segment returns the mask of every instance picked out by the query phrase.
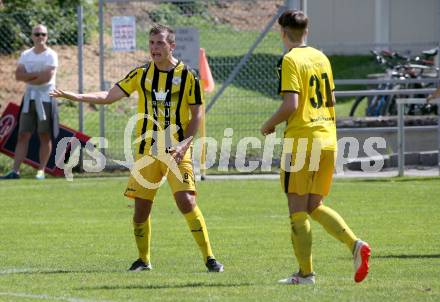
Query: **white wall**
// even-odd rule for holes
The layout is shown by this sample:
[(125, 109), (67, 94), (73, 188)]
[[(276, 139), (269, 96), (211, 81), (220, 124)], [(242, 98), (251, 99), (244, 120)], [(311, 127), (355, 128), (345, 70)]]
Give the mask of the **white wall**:
[(391, 24), (390, 39), (392, 43), (419, 43), (439, 41), (440, 37), (440, 23), (438, 22), (440, 18), (440, 0), (391, 0), (390, 22)]
[(310, 31), (307, 44), (317, 46), (329, 53), (368, 53), (369, 49), (376, 47), (378, 42), (388, 42), (392, 43), (391, 49), (400, 51), (409, 50), (414, 52), (433, 47), (440, 42), (440, 0), (307, 0), (306, 8), (310, 21)]

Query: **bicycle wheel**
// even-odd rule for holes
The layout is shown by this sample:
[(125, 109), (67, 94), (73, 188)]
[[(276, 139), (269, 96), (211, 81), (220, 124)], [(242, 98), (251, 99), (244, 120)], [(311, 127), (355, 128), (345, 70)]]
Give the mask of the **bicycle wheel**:
[(349, 116), (352, 117), (358, 115), (361, 107), (363, 107), (359, 105), (364, 102), (367, 102), (368, 105), (370, 96), (358, 96), (353, 103), (350, 110)]
[(380, 107), (382, 103), (382, 98), (385, 96), (381, 96), (377, 95), (372, 97), (371, 102), (370, 100), (366, 111), (366, 116), (379, 116), (380, 112)]
[[(396, 101), (397, 95), (388, 95), (386, 97), (384, 106), (381, 109), (381, 113), (379, 113), (383, 116), (393, 115), (397, 115), (397, 110)], [(397, 90), (401, 89), (401, 86), (398, 84), (390, 88), (393, 90)]]
[[(437, 104), (428, 103), (422, 105), (421, 112), (422, 115), (437, 115), (438, 110), (437, 109)], [(426, 85), (420, 88), (435, 88), (435, 87), (434, 83), (430, 83)], [(425, 98), (429, 95), (427, 94), (423, 94), (416, 97), (420, 97)]]
[(391, 99), (391, 96), (387, 95), (382, 98), (383, 101), (378, 109), (379, 110), (379, 114), (380, 116), (384, 116), (388, 115), (388, 112)]
[(387, 106), (386, 111), (383, 115), (396, 116), (398, 112), (397, 111), (397, 106), (396, 99), (399, 97), (395, 95), (393, 96), (391, 96), (388, 102)]

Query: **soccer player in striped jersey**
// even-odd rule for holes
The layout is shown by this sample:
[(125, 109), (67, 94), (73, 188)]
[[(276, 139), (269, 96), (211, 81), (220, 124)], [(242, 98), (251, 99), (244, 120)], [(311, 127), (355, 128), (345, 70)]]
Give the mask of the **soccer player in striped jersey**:
[[(355, 281), (360, 282), (367, 276), (370, 248), (367, 243), (358, 239), (338, 213), (323, 204), (323, 198), (328, 195), (331, 185), (336, 156), (337, 143), (334, 106), (335, 102), (332, 70), (328, 58), (321, 52), (305, 44), (305, 39), (308, 32), (308, 18), (301, 11), (287, 10), (279, 17), (278, 22), (281, 28), (281, 36), (287, 52), (279, 62), (279, 92), (283, 99), (281, 106), (262, 126), (261, 133), (267, 135), (275, 131), (277, 125), (286, 121), (280, 178), (283, 189), (287, 196), (291, 227), (291, 237), (295, 255), (299, 265), (299, 271), (279, 282), (285, 284), (315, 284), (315, 276), (312, 265), (312, 236), (309, 217), (321, 224), (330, 234), (345, 244), (354, 255)], [(290, 162), (294, 162), (293, 168)]]
[[(139, 256), (129, 269), (131, 271), (151, 270), (150, 253), (151, 223), (150, 214), (154, 198), (162, 178), (166, 176), (172, 190), (177, 206), (186, 219), (192, 234), (200, 249), (206, 266), (209, 272), (222, 272), (224, 268), (222, 264), (216, 260), (212, 251), (204, 218), (196, 202), (196, 191), (192, 163), (192, 139), (196, 134), (202, 115), (203, 96), (198, 78), (195, 72), (172, 55), (175, 46), (175, 33), (170, 27), (155, 24), (149, 32), (149, 50), (152, 61), (129, 72), (126, 77), (118, 82), (108, 91), (80, 94), (57, 89), (51, 96), (67, 98), (71, 100), (96, 104), (111, 104), (137, 91), (138, 95), (138, 112), (144, 117), (136, 122), (136, 137), (141, 139), (136, 148), (136, 163), (144, 161), (146, 166), (139, 169), (141, 179), (132, 171), (124, 196), (134, 199), (135, 205), (133, 221), (134, 233)], [(175, 163), (177, 171), (172, 169)]]

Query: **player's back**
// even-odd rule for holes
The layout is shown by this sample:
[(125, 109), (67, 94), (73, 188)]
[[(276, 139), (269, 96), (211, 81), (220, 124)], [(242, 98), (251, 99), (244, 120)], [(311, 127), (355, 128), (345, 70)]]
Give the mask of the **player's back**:
[(281, 87), (280, 92), (294, 92), (298, 94), (298, 107), (295, 113), (290, 116), (288, 120), (285, 132), (285, 137), (302, 138), (309, 138), (309, 148), (314, 138), (321, 138), (330, 141), (329, 146), (323, 149), (335, 150), (336, 146), (336, 138), (335, 115), (332, 93), (334, 89), (333, 75), (330, 63), (327, 57), (320, 51), (312, 47), (305, 46), (291, 49), (288, 53), (283, 56), (281, 67)]

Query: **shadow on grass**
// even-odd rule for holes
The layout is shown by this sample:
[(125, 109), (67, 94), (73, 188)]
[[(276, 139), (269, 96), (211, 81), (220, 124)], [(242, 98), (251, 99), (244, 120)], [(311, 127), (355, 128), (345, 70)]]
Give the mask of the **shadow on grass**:
[(0, 271), (0, 276), (3, 275), (19, 274), (28, 275), (33, 275), (40, 274), (44, 275), (57, 274), (79, 274), (100, 273), (120, 273), (123, 271), (119, 270), (66, 270), (62, 270), (58, 269), (54, 270), (42, 270), (22, 269), (24, 270), (16, 269), (11, 269), (13, 270)]
[(138, 285), (128, 285), (124, 286), (118, 285), (110, 286), (112, 285), (107, 285), (92, 287), (86, 287), (74, 288), (77, 290), (121, 290), (128, 289), (126, 290), (139, 289), (170, 289), (185, 288), (208, 287), (226, 287), (249, 286), (256, 286), (252, 283), (233, 283), (229, 284), (215, 283), (191, 282), (187, 283), (179, 284), (155, 284), (157, 285), (152, 284)]
[(360, 177), (348, 178), (340, 178), (336, 180), (339, 182), (364, 182), (362, 183), (368, 182), (372, 183), (377, 182), (382, 182), (395, 183), (402, 182), (423, 181), (439, 181), (440, 179), (438, 176), (405, 176), (401, 177), (397, 176), (390, 176), (392, 177), (365, 178)]
[(384, 255), (374, 256), (371, 258), (378, 259), (423, 259), (433, 259), (440, 258), (440, 254), (400, 254), (396, 255), (390, 254), (392, 255)]

